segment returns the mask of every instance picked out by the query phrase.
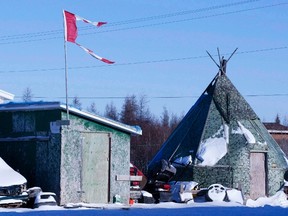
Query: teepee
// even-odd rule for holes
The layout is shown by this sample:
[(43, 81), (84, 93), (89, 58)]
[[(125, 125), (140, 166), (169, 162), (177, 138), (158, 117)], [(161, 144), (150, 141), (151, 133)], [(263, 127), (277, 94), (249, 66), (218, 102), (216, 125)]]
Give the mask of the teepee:
[(283, 180), (283, 175), (288, 166), (286, 156), (264, 126), (254, 111), (244, 98), (238, 91), (226, 75), (226, 60), (222, 58), (220, 62), (219, 71), (200, 97), (185, 116), (178, 126), (164, 143), (158, 152), (148, 165), (148, 178), (153, 176), (157, 170), (157, 164), (163, 159), (173, 164), (176, 168), (176, 173), (172, 180), (181, 181), (196, 181), (203, 187), (207, 187), (212, 184), (218, 183), (228, 187), (241, 189), (245, 197), (254, 199), (261, 196), (270, 195), (274, 194), (279, 188)]

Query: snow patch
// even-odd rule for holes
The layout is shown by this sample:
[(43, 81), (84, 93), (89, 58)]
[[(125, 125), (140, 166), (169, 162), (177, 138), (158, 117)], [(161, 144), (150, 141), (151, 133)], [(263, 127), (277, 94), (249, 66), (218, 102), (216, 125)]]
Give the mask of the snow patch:
[(226, 155), (227, 151), (227, 144), (229, 140), (228, 134), (229, 126), (225, 125), (221, 126), (219, 130), (211, 137), (202, 141), (201, 140), (197, 154), (197, 159), (201, 161), (199, 165), (208, 166), (214, 166), (222, 157)]
[(246, 203), (246, 206), (251, 207), (262, 207), (266, 205), (275, 206), (288, 207), (288, 203), (287, 196), (283, 191), (278, 191), (274, 196), (268, 197), (261, 197), (256, 200), (248, 199)]
[(237, 134), (243, 134), (249, 144), (253, 144), (256, 143), (256, 140), (252, 133), (248, 129), (244, 127), (245, 126), (240, 123), (242, 122), (237, 121), (237, 122), (239, 126), (240, 127), (236, 129), (238, 130), (233, 130), (232, 133)]
[(229, 142), (229, 126), (226, 124), (224, 124), (224, 136), (226, 140), (227, 145)]
[(284, 158), (288, 166), (288, 160), (285, 154), (284, 157)]
[(244, 203), (244, 199), (241, 191), (236, 189), (232, 189), (234, 188), (230, 189), (227, 189), (227, 195), (230, 202), (233, 202), (238, 203), (243, 205)]
[(0, 157), (0, 176), (1, 176), (0, 180), (0, 184), (3, 188), (4, 187), (15, 185), (21, 185), (26, 183), (27, 181), (22, 175), (14, 170)]
[(141, 192), (142, 196), (149, 197), (151, 197), (152, 199), (153, 195), (152, 194), (146, 191), (142, 190)]
[(186, 166), (190, 164), (192, 164), (192, 157), (190, 154), (189, 156), (181, 157), (175, 159), (173, 163), (180, 164)]

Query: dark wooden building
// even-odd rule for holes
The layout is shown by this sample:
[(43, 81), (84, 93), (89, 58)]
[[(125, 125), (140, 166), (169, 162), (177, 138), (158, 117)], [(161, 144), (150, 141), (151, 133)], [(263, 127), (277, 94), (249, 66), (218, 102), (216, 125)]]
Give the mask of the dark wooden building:
[(266, 122), (264, 124), (268, 131), (279, 145), (286, 155), (288, 156), (288, 127), (281, 124), (279, 123), (281, 122)]
[(108, 203), (113, 202), (114, 195), (120, 195), (122, 203), (128, 203), (130, 191), (129, 171), (130, 167), (130, 141), (131, 135), (141, 135), (141, 128), (127, 125), (99, 116), (73, 108), (69, 107), (69, 118), (70, 124), (67, 126), (67, 120), (66, 106), (62, 105), (58, 102), (33, 102), (29, 103), (10, 103), (0, 105), (0, 155), (13, 169), (17, 170), (27, 179), (28, 187), (40, 186), (43, 191), (48, 191), (56, 193), (60, 205), (68, 203), (84, 202), (93, 203)]

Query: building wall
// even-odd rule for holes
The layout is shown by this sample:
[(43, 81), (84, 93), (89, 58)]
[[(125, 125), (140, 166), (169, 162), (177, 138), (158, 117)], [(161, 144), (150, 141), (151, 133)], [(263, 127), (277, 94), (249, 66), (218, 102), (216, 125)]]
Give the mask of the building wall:
[(276, 140), (280, 140), (285, 139), (283, 140), (288, 140), (288, 134), (286, 133), (281, 133), (283, 134), (279, 133), (275, 134), (277, 133), (271, 133), (272, 137)]
[(129, 175), (130, 153), (130, 134), (125, 133), (70, 114), (71, 122), (70, 126), (62, 126), (62, 129), (54, 123), (58, 120), (66, 119), (66, 114), (58, 110), (49, 110), (47, 111), (28, 111), (6, 112), (0, 112), (0, 156), (14, 169), (20, 172), (28, 180), (28, 187), (40, 186), (42, 190), (56, 193), (59, 204), (64, 204), (70, 202), (80, 202), (81, 200), (81, 165), (81, 149), (82, 141), (81, 132), (85, 131), (106, 132), (111, 134), (111, 160), (109, 201), (113, 203), (113, 197), (117, 194), (121, 196), (123, 203), (128, 203), (130, 194), (130, 181), (116, 181), (116, 175)]
[(27, 180), (27, 187), (40, 186), (43, 191), (48, 191), (55, 192), (58, 197), (59, 197), (60, 162), (60, 135), (50, 133), (50, 121), (55, 121), (61, 118), (60, 112), (54, 111), (38, 111), (34, 112), (22, 111), (16, 112), (0, 112), (0, 156), (14, 169), (20, 172)]
[(286, 133), (271, 133), (272, 136), (281, 148), (286, 155), (287, 157), (288, 155), (288, 134)]
[[(107, 132), (111, 134), (111, 147), (110, 170), (110, 192), (109, 196), (110, 198), (109, 202), (113, 202), (113, 197), (116, 195), (120, 195), (122, 203), (128, 203), (130, 195), (130, 181), (116, 181), (116, 175), (124, 175), (129, 176), (130, 152), (130, 135), (96, 123), (80, 118), (74, 117), (70, 115), (71, 122), (69, 127), (66, 126), (62, 128), (62, 145), (61, 152), (62, 150), (61, 167), (61, 203), (64, 204), (70, 202), (81, 202), (81, 193), (78, 192), (81, 190), (81, 160), (82, 162), (81, 153), (81, 145), (83, 137), (81, 136), (81, 132), (88, 131), (103, 132)], [(63, 118), (65, 118), (65, 114), (63, 114)]]

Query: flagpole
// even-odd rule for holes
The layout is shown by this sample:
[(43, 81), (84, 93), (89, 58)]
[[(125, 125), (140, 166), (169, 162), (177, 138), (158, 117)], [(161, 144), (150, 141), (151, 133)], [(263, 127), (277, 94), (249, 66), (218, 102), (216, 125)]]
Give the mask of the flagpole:
[(69, 120), (69, 115), (68, 100), (68, 77), (67, 62), (67, 48), (66, 41), (64, 41), (65, 58), (65, 84), (66, 100), (66, 106), (67, 116), (67, 120)]
[(82, 18), (74, 14), (67, 11), (63, 10), (64, 24), (64, 43), (65, 63), (65, 81), (66, 101), (67, 120), (67, 124), (69, 124), (69, 118), (68, 97), (68, 79), (67, 58), (67, 41), (68, 41), (77, 45), (80, 47), (93, 57), (99, 60), (108, 64), (113, 64), (114, 62), (96, 55), (93, 51), (86, 48), (77, 43), (76, 44), (77, 33), (78, 35), (77, 29), (76, 20), (80, 19), (86, 23), (89, 23), (93, 25), (98, 27), (104, 24), (106, 24), (106, 22), (92, 22), (88, 20)]
[[(68, 77), (67, 60), (67, 47), (66, 43), (67, 44), (66, 40), (65, 31), (66, 27), (65, 22), (64, 20), (63, 26), (64, 24), (64, 50), (65, 66), (65, 88), (66, 100), (66, 104), (67, 120), (69, 120), (69, 116), (68, 99)], [(65, 19), (64, 10), (63, 13), (64, 19), (65, 21)]]

